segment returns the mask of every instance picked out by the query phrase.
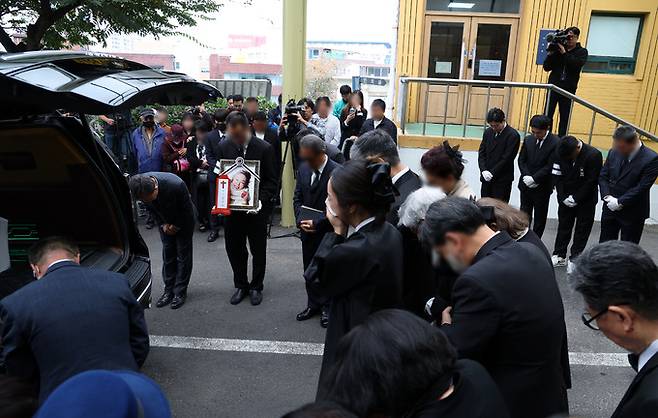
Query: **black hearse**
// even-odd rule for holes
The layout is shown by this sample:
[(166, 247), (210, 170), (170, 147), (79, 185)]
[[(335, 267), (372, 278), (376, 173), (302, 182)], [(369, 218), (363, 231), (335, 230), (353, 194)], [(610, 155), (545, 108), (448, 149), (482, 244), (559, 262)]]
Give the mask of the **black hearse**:
[(148, 249), (140, 235), (133, 214), (132, 201), (125, 177), (106, 148), (89, 126), (86, 115), (112, 114), (122, 109), (133, 108), (150, 103), (196, 105), (221, 96), (214, 87), (179, 73), (156, 70), (138, 63), (107, 55), (64, 51), (41, 51), (16, 54), (0, 54), (0, 217), (9, 220), (9, 249), (13, 272), (29, 272), (25, 253), (30, 244), (41, 237), (63, 235), (75, 238), (81, 249), (81, 263), (87, 266), (125, 273), (139, 302), (146, 306), (150, 303), (151, 273)]

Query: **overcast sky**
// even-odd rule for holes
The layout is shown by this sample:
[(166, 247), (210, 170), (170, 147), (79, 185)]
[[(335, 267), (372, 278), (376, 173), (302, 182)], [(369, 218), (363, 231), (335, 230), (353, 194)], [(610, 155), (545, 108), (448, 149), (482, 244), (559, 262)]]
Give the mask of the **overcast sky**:
[(396, 18), (398, 0), (308, 0), (307, 13), (307, 40), (330, 40), (384, 42), (391, 42)]

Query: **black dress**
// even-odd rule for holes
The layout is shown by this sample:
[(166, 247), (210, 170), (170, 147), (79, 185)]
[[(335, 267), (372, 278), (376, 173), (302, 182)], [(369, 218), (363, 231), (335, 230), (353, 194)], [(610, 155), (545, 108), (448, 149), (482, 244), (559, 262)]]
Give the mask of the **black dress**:
[(402, 301), (402, 278), (403, 274), (402, 251), (402, 239), (397, 229), (387, 222), (371, 221), (347, 238), (333, 233), (326, 234), (305, 274), (306, 280), (317, 287), (317, 291), (331, 299), (331, 305), (318, 392), (318, 398), (322, 399), (324, 391), (324, 381), (328, 371), (334, 364), (336, 347), (339, 340), (353, 328), (365, 321), (369, 314), (381, 309), (401, 307)]
[(452, 394), (444, 399), (438, 399), (443, 394), (437, 393), (428, 393), (429, 401), (421, 402), (418, 408), (406, 416), (413, 418), (430, 418), (443, 417), (466, 418), (509, 418), (509, 414), (501, 394), (495, 383), (484, 368), (475, 361), (463, 359), (456, 362), (456, 371), (453, 377), (453, 384), (454, 390)]

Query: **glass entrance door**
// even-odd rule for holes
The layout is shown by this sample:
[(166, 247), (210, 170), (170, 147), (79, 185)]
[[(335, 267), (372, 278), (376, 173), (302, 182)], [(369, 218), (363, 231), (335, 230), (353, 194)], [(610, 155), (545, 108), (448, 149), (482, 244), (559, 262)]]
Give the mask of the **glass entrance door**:
[[(472, 18), (471, 25), (469, 61), (467, 78), (475, 80), (500, 81), (512, 81), (516, 35), (516, 19), (510, 19)], [(495, 107), (501, 108), (507, 112), (510, 104), (510, 88), (491, 88), (471, 87), (467, 93), (470, 97), (467, 107), (466, 118), (466, 123), (470, 125), (483, 125), (485, 113), (488, 108)]]
[[(516, 35), (518, 20), (513, 18), (453, 16), (428, 16), (426, 20), (426, 47), (424, 75), (431, 78), (470, 79), (477, 80), (504, 81), (512, 79)], [(486, 88), (459, 86), (452, 86), (449, 91), (445, 86), (430, 86), (420, 90), (420, 122), (426, 113), (428, 123), (462, 124), (483, 125), (487, 107), (501, 107), (506, 111), (509, 107), (509, 88)]]

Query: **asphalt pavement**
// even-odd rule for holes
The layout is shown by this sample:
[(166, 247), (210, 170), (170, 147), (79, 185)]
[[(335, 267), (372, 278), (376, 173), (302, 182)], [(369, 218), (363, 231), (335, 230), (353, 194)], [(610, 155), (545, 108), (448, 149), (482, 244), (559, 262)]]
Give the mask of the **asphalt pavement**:
[[(146, 315), (153, 346), (143, 370), (163, 387), (176, 418), (235, 417), (255, 418), (277, 417), (314, 399), (321, 360), (320, 354), (325, 335), (318, 318), (298, 323), (294, 316), (305, 307), (306, 296), (302, 279), (301, 245), (299, 239), (290, 237), (268, 240), (267, 265), (263, 304), (255, 307), (246, 300), (238, 306), (229, 305), (229, 300), (233, 291), (232, 274), (225, 251), (223, 233), (215, 243), (206, 242), (206, 233), (197, 232), (194, 237), (194, 267), (186, 304), (179, 310), (151, 308)], [(580, 320), (583, 306), (581, 299), (567, 287), (565, 268), (558, 268), (557, 275), (565, 307), (572, 366), (573, 389), (569, 391), (571, 414), (580, 417), (609, 417), (635, 374), (625, 363), (623, 351), (596, 332), (585, 327)], [(161, 245), (157, 231), (141, 229), (151, 253), (153, 276), (153, 300), (162, 293), (161, 268)], [(641, 244), (658, 260), (658, 228), (648, 226)], [(552, 251), (557, 222), (550, 219), (543, 240)], [(590, 246), (598, 239), (599, 227), (597, 222), (590, 238)], [(292, 231), (275, 227), (272, 232), (275, 237)]]

